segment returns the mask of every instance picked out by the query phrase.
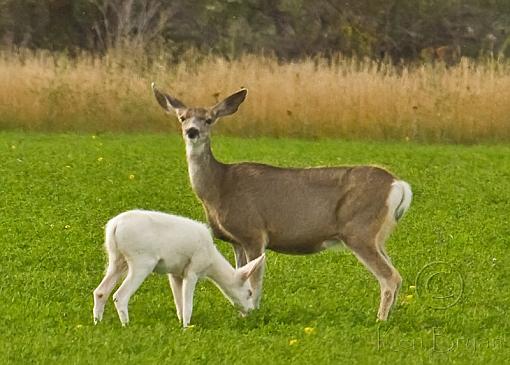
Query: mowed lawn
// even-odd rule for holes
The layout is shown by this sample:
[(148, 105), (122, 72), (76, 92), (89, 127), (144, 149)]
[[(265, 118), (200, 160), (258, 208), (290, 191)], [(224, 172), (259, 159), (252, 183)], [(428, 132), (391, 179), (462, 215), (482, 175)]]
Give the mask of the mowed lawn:
[[(287, 166), (374, 164), (385, 166), (413, 186), (414, 203), (388, 242), (388, 251), (404, 279), (398, 302), (387, 323), (375, 322), (379, 299), (379, 284), (348, 250), (333, 250), (310, 256), (290, 256), (268, 252), (262, 308), (242, 319), (211, 282), (202, 281), (197, 288), (191, 328), (183, 331), (178, 323), (166, 276), (151, 275), (130, 302), (130, 326), (122, 329), (111, 299), (107, 305), (103, 322), (94, 327), (92, 318), (93, 290), (103, 277), (105, 258), (102, 245), (104, 222), (119, 212), (134, 208), (160, 210), (204, 220), (204, 214), (189, 185), (183, 144), (179, 135), (49, 135), (0, 132), (0, 212), (0, 363), (119, 364), (163, 363), (282, 364), (341, 364), (414, 363), (502, 364), (510, 360), (510, 146), (434, 146), (400, 143), (289, 140), (283, 139), (243, 139), (214, 136), (213, 147), (218, 159), (229, 162), (248, 160)], [(232, 250), (227, 243), (216, 241), (222, 252), (233, 262)]]

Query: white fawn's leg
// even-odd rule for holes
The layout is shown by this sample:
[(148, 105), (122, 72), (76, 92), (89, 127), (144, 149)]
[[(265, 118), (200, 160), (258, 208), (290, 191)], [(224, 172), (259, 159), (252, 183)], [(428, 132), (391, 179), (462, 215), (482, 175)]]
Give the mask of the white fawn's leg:
[(95, 325), (102, 320), (105, 305), (109, 296), (110, 295), (118, 280), (125, 270), (126, 262), (120, 255), (121, 254), (110, 253), (108, 265), (106, 273), (103, 279), (99, 285), (94, 291), (94, 301), (93, 316)]
[(168, 274), (168, 275), (170, 286), (172, 290), (174, 300), (176, 308), (177, 316), (179, 320), (179, 322), (182, 322), (183, 304), (182, 295), (183, 279), (180, 277), (176, 276), (172, 274)]
[(153, 270), (157, 263), (156, 259), (149, 259), (151, 260), (141, 258), (141, 259), (134, 262), (128, 262), (128, 275), (114, 295), (114, 302), (122, 325), (124, 326), (129, 323), (128, 306), (130, 298), (136, 291), (147, 277)]
[(184, 329), (189, 325), (191, 317), (193, 306), (193, 297), (196, 284), (198, 280), (197, 276), (193, 274), (190, 274), (183, 278), (182, 289), (183, 304), (182, 309), (182, 322)]
[(393, 304), (395, 300), (402, 281), (400, 274), (375, 245), (376, 244), (370, 244), (366, 245), (349, 246), (357, 257), (374, 275), (377, 279), (380, 285), (381, 295), (380, 304), (377, 316), (379, 320), (386, 320)]

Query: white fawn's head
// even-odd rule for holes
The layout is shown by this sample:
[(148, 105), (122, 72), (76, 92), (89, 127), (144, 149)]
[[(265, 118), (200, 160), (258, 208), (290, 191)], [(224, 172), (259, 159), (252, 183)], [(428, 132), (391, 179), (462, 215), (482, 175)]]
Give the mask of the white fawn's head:
[(240, 104), (244, 101), (247, 94), (247, 90), (243, 89), (229, 96), (222, 101), (211, 107), (203, 108), (188, 107), (181, 101), (165, 93), (160, 91), (156, 88), (154, 83), (152, 83), (152, 88), (157, 101), (164, 110), (169, 113), (175, 113), (181, 123), (181, 127), (186, 144), (190, 146), (197, 146), (202, 144), (209, 139), (211, 127), (220, 117), (231, 115), (237, 111)]
[(265, 254), (262, 255), (246, 264), (240, 268), (235, 270), (234, 277), (232, 285), (229, 285), (220, 289), (228, 300), (244, 315), (254, 309), (255, 307), (253, 290), (249, 280), (250, 276), (258, 270), (261, 269), (265, 261)]

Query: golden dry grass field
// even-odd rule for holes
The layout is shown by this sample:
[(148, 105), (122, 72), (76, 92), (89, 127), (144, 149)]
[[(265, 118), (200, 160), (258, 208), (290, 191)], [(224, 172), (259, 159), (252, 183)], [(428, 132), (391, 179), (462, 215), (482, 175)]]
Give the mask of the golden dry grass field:
[(243, 136), (284, 136), (314, 138), (320, 137), (452, 143), (502, 142), (510, 140), (510, 64), (498, 62), (477, 63), (464, 59), (458, 65), (448, 68), (443, 65), (394, 66), (367, 60), (355, 60), (338, 57), (329, 61), (320, 57), (289, 63), (282, 63), (270, 56), (248, 56), (229, 61), (219, 57), (184, 54), (178, 63), (170, 64), (164, 55), (152, 58), (115, 53), (100, 58), (86, 55), (74, 58), (41, 52), (18, 51), (0, 53), (0, 129), (94, 132), (109, 131), (141, 131), (152, 132), (177, 130), (177, 123), (163, 114), (153, 97), (150, 88), (151, 81), (191, 105), (212, 105), (219, 99), (243, 86), (249, 89), (248, 99), (237, 114), (217, 127), (224, 134)]

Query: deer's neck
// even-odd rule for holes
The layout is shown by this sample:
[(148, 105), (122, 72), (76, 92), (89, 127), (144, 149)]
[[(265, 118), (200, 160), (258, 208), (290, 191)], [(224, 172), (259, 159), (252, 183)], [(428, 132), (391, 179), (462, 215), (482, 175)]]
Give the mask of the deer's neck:
[(205, 272), (205, 276), (206, 276), (215, 283), (215, 284), (225, 296), (229, 299), (233, 297), (233, 289), (236, 284), (236, 280), (235, 269), (231, 265), (219, 251), (215, 250), (215, 252), (211, 258), (211, 263)]
[(227, 289), (232, 286), (235, 279), (235, 270), (227, 260), (217, 251), (212, 255), (211, 260), (211, 264), (208, 268), (206, 274), (210, 279), (223, 289)]
[(202, 201), (214, 201), (219, 198), (219, 186), (223, 176), (225, 165), (217, 161), (213, 155), (211, 148), (209, 140), (199, 145), (195, 145), (189, 142), (186, 145), (186, 151), (188, 166), (188, 170), (192, 187), (195, 192)]

